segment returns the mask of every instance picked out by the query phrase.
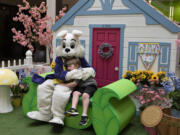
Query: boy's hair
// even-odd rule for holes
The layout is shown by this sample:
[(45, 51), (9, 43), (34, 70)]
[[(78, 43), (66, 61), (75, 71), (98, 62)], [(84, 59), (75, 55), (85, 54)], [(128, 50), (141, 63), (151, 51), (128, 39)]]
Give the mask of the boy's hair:
[(80, 62), (79, 58), (75, 58), (68, 60), (66, 64), (67, 64), (67, 66), (72, 64), (77, 65), (80, 67), (81, 66), (81, 62)]

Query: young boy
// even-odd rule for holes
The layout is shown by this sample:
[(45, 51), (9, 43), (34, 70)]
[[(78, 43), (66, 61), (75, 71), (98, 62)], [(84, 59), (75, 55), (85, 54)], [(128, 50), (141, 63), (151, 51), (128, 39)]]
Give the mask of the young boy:
[[(94, 93), (97, 89), (97, 85), (96, 81), (92, 78), (88, 78), (88, 79), (84, 81), (82, 80), (73, 80), (72, 82), (68, 83), (66, 83), (62, 84), (68, 87), (74, 88), (73, 92), (72, 93), (72, 107), (67, 111), (64, 113), (68, 116), (76, 116), (80, 113), (78, 113), (76, 108), (78, 104), (79, 98), (81, 96), (82, 96), (83, 110), (80, 123), (78, 124), (82, 125), (86, 125), (88, 121), (88, 117), (87, 113), (88, 111), (89, 101), (90, 97), (92, 97)], [(81, 70), (83, 77), (83, 68), (79, 67), (81, 66), (79, 59), (74, 58), (74, 59), (67, 61), (67, 69), (71, 71), (72, 70)]]

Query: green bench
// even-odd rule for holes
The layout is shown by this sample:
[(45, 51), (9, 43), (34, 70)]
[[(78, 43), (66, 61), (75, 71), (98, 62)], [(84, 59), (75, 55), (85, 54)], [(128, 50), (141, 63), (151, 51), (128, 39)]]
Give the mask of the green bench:
[[(134, 91), (136, 90), (136, 85), (130, 81), (126, 79), (121, 79), (104, 87), (100, 88), (95, 92), (94, 96), (90, 99), (91, 103), (89, 107), (88, 113), (89, 119), (88, 124), (84, 126), (80, 126), (79, 123), (81, 115), (74, 117), (66, 117), (64, 122), (65, 126), (77, 129), (84, 129), (88, 127), (92, 124), (95, 131), (97, 135), (116, 135), (123, 130), (126, 125), (131, 121), (133, 117), (136, 113), (136, 109), (135, 105), (128, 95)], [(37, 105), (37, 84), (33, 83), (32, 81), (32, 77), (27, 77), (22, 81), (28, 83), (29, 87), (29, 89), (28, 93), (24, 96), (22, 104), (23, 111), (26, 116), (28, 112), (38, 110)], [(80, 114), (82, 113), (82, 103), (81, 100), (77, 108), (77, 109)], [(71, 106), (71, 100), (70, 100), (66, 107), (66, 110), (70, 108)], [(41, 75), (45, 77), (46, 74)]]

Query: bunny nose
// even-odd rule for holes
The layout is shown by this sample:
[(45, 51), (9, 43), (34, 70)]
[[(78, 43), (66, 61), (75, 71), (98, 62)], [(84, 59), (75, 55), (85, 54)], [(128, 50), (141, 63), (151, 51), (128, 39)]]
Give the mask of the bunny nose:
[(69, 50), (71, 49), (67, 48), (65, 50), (67, 53), (71, 51)]

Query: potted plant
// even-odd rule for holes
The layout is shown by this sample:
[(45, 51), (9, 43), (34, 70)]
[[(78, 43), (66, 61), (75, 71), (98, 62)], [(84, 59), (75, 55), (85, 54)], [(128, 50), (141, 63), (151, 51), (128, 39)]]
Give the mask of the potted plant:
[(132, 94), (134, 95), (131, 96), (136, 104), (137, 108), (139, 108), (141, 112), (145, 107), (146, 107), (153, 104), (156, 105), (161, 104), (165, 102), (168, 104), (167, 100), (166, 95), (163, 89), (162, 82), (163, 82), (169, 79), (166, 77), (166, 73), (161, 71), (157, 73), (152, 72), (148, 70), (137, 70), (133, 72), (128, 70), (128, 71), (125, 72), (125, 74), (123, 74), (123, 78), (128, 79), (132, 81), (136, 84), (137, 88), (137, 91)]
[[(133, 93), (132, 97), (133, 99), (140, 111), (140, 116), (141, 114), (141, 112), (147, 107), (151, 105), (156, 105), (160, 107), (161, 108), (165, 108), (170, 106), (170, 104), (167, 98), (167, 95), (161, 84), (164, 81), (169, 79), (166, 77), (166, 73), (161, 71), (157, 73), (154, 73), (148, 70), (143, 71), (139, 70), (138, 70), (133, 72), (131, 71), (126, 71), (126, 72), (123, 76), (123, 77), (132, 81), (136, 84), (138, 89)], [(156, 129), (152, 127), (146, 127), (145, 125), (145, 128), (148, 132), (151, 135), (156, 135)]]
[(15, 85), (11, 86), (11, 91), (13, 95), (12, 98), (12, 105), (15, 107), (17, 107), (21, 105), (21, 87), (20, 89), (19, 85), (13, 86)]
[(161, 71), (157, 73), (152, 72), (148, 70), (137, 70), (133, 72), (128, 70), (128, 71), (125, 72), (125, 74), (123, 74), (123, 78), (128, 79), (134, 82), (136, 85), (138, 89), (137, 91), (133, 93), (133, 97), (138, 100), (140, 104), (141, 104), (139, 109), (142, 111), (144, 108), (148, 106), (153, 104), (156, 105), (160, 105), (165, 102), (167, 105), (168, 103), (165, 92), (163, 88), (162, 83), (163, 82), (169, 79), (166, 77), (166, 73)]
[(167, 74), (168, 76), (171, 80), (171, 83), (170, 81), (166, 81), (161, 84), (163, 85), (165, 90), (166, 90), (167, 93), (168, 91), (168, 95), (171, 102), (171, 112), (174, 117), (176, 117), (180, 118), (180, 78), (176, 77), (175, 73), (174, 72), (170, 72)]
[(142, 111), (147, 107), (151, 105), (157, 105), (161, 107), (162, 108), (166, 106), (169, 106), (169, 102), (168, 102), (166, 93), (165, 93), (164, 89), (160, 88), (153, 87), (146, 85), (144, 85), (143, 88), (142, 88), (136, 92), (134, 93), (134, 97), (139, 100), (139, 101), (141, 105), (139, 108), (140, 111)]
[(146, 70), (137, 70), (133, 72), (129, 70), (128, 69), (122, 77), (126, 79), (128, 79), (134, 82), (138, 87), (139, 89), (142, 85), (146, 85), (156, 87), (162, 87), (162, 84), (161, 84), (163, 81), (169, 79), (166, 77), (166, 73), (161, 71), (157, 73), (153, 73), (152, 71)]
[(167, 93), (171, 103), (171, 106), (168, 108), (164, 108), (163, 111), (163, 117), (159, 125), (158, 126), (158, 132), (159, 130), (160, 134), (167, 135), (179, 135), (178, 131), (180, 130), (180, 79), (176, 77), (175, 73), (174, 72), (170, 72), (166, 75), (172, 80), (167, 80), (162, 83), (166, 92)]
[(29, 89), (27, 84), (22, 83), (22, 81), (25, 77), (26, 79), (26, 74), (21, 70), (23, 69), (19, 69), (18, 72), (19, 76), (18, 74), (19, 78), (19, 82), (18, 85), (12, 85), (11, 87), (11, 91), (13, 95), (12, 96), (12, 103), (14, 107), (17, 107), (21, 105), (22, 100), (25, 93), (27, 93), (28, 89)]

